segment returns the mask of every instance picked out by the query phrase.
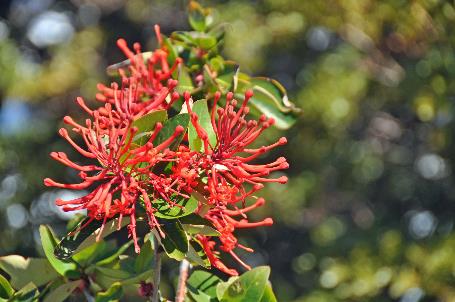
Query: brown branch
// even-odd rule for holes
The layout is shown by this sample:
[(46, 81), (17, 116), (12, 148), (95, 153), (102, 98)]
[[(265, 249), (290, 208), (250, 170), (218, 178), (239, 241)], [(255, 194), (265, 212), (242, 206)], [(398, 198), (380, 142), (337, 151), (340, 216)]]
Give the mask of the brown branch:
[(186, 293), (186, 282), (188, 278), (190, 264), (189, 263), (185, 258), (180, 264), (179, 276), (177, 290), (177, 295), (175, 301), (176, 302), (184, 302)]
[(161, 274), (161, 256), (158, 250), (159, 250), (159, 243), (155, 235), (153, 235), (153, 239), (154, 257), (153, 269), (154, 273), (153, 284), (153, 292), (151, 301), (154, 302), (159, 302), (159, 289)]

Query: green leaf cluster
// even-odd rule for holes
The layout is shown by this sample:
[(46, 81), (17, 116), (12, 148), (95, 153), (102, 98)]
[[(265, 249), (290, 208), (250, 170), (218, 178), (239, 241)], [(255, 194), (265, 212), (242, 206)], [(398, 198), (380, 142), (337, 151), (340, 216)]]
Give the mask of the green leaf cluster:
[(226, 283), (216, 276), (206, 271), (198, 270), (193, 272), (188, 280), (188, 284), (187, 301), (196, 302), (227, 302), (248, 301), (271, 302), (276, 302), (277, 300), (274, 294), (271, 286), (269, 282), (270, 268), (265, 266), (261, 266), (253, 269), (237, 277), (231, 277)]

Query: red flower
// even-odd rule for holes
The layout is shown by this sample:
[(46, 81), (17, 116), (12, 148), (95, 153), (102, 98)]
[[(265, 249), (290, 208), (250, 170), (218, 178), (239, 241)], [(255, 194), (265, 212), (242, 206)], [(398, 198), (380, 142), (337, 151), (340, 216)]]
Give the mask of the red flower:
[[(74, 184), (62, 184), (48, 178), (44, 180), (46, 186), (80, 190), (96, 185), (95, 189), (83, 197), (68, 201), (56, 200), (57, 205), (62, 206), (65, 211), (87, 209), (89, 218), (103, 220), (103, 227), (108, 219), (118, 215), (120, 219), (124, 216), (130, 216), (129, 232), (134, 240), (136, 252), (139, 251), (135, 229), (136, 224), (135, 207), (139, 197), (142, 197), (148, 216), (151, 229), (159, 226), (153, 214), (154, 210), (149, 197), (151, 191), (167, 200), (171, 193), (165, 184), (171, 180), (161, 175), (155, 175), (150, 169), (158, 163), (175, 160), (175, 153), (167, 149), (171, 144), (184, 130), (182, 126), (177, 127), (173, 135), (163, 142), (155, 146), (153, 142), (163, 126), (158, 123), (148, 142), (144, 146), (131, 150), (131, 143), (137, 129), (131, 126), (132, 121), (128, 119), (122, 119), (118, 111), (114, 110), (109, 103), (97, 110), (89, 110), (79, 97), (77, 102), (92, 116), (94, 121), (87, 119), (85, 126), (78, 124), (70, 117), (65, 117), (64, 121), (73, 127), (73, 131), (81, 136), (87, 148), (84, 148), (75, 143), (63, 127), (59, 132), (79, 153), (88, 158), (95, 159), (99, 162), (92, 165), (82, 166), (70, 161), (64, 152), (52, 152), (51, 157), (60, 162), (79, 171), (79, 176), (83, 182)], [(126, 100), (120, 98), (121, 103)], [(98, 239), (102, 232), (101, 228)]]
[[(134, 119), (148, 112), (159, 109), (169, 109), (172, 104), (179, 98), (179, 94), (173, 89), (177, 86), (177, 81), (172, 79), (172, 74), (183, 60), (176, 58), (173, 66), (169, 66), (168, 59), (169, 54), (166, 49), (162, 44), (162, 39), (158, 24), (155, 29), (161, 48), (156, 50), (152, 53), (142, 53), (140, 43), (134, 43), (134, 52), (128, 47), (127, 43), (123, 38), (117, 41), (118, 46), (129, 60), (128, 70), (130, 75), (128, 77), (125, 69), (119, 68), (118, 70), (122, 78), (122, 89), (119, 89), (115, 82), (110, 88), (102, 84), (97, 84), (100, 91), (96, 96), (97, 100), (104, 102), (108, 102), (112, 104), (116, 103), (117, 110), (122, 114), (126, 116)], [(135, 101), (131, 102), (119, 103), (119, 99), (124, 98), (121, 93), (126, 93)], [(133, 77), (138, 84), (132, 88), (128, 80)], [(132, 89), (128, 91), (124, 89), (123, 85), (129, 85)]]
[[(287, 140), (283, 137), (273, 144), (255, 149), (246, 148), (258, 138), (262, 132), (274, 123), (274, 119), (267, 119), (263, 114), (258, 121), (244, 119), (249, 111), (247, 104), (252, 95), (252, 91), (247, 91), (243, 102), (239, 110), (235, 111), (237, 101), (233, 99), (233, 93), (227, 93), (225, 108), (216, 109), (220, 94), (215, 94), (211, 117), (211, 121), (217, 140), (216, 146), (211, 146), (206, 131), (199, 125), (197, 115), (191, 110), (189, 93), (185, 93), (184, 97), (190, 114), (192, 123), (203, 142), (206, 155), (203, 164), (206, 168), (208, 178), (207, 189), (210, 193), (209, 202), (213, 204), (233, 204), (240, 201), (244, 203), (246, 198), (262, 188), (264, 183), (272, 182), (287, 183), (287, 177), (283, 176), (276, 178), (267, 178), (271, 172), (288, 168), (288, 164), (285, 158), (281, 157), (269, 164), (255, 164), (249, 163), (266, 152), (278, 146), (286, 144)], [(244, 157), (239, 154), (246, 153), (251, 155)], [(251, 185), (251, 189), (246, 189), (244, 185)], [(219, 116), (216, 120), (215, 112)]]
[[(252, 268), (241, 260), (233, 250), (238, 247), (249, 252), (253, 252), (252, 249), (238, 243), (238, 239), (235, 237), (234, 232), (236, 229), (251, 228), (262, 226), (269, 226), (273, 224), (273, 220), (271, 218), (267, 218), (259, 222), (249, 222), (247, 218), (246, 213), (258, 207), (262, 206), (265, 202), (264, 198), (260, 198), (252, 205), (242, 209), (232, 210), (227, 209), (220, 206), (212, 209), (207, 212), (204, 217), (212, 223), (213, 225), (221, 234), (219, 238), (221, 245), (218, 247), (223, 251), (229, 253), (234, 259), (247, 269), (251, 269)], [(217, 258), (214, 251), (216, 244), (210, 237), (204, 236), (199, 236), (198, 238), (203, 245), (205, 251), (212, 265), (224, 272), (231, 275), (238, 275), (238, 272), (234, 269), (230, 269)], [(238, 216), (242, 216), (240, 220), (234, 219)]]
[[(248, 148), (259, 136), (263, 131), (274, 123), (274, 119), (267, 119), (263, 114), (258, 121), (245, 119), (249, 111), (246, 106), (253, 94), (252, 91), (247, 91), (240, 107), (236, 112), (237, 101), (233, 99), (233, 93), (227, 93), (225, 107), (216, 109), (220, 97), (220, 93), (215, 94), (211, 115), (211, 123), (216, 136), (216, 142), (214, 146), (210, 145), (209, 139), (206, 130), (202, 128), (198, 122), (198, 116), (191, 110), (189, 93), (183, 94), (191, 117), (191, 121), (203, 143), (205, 156), (201, 160), (201, 165), (207, 177), (207, 184), (204, 189), (208, 192), (208, 203), (213, 207), (203, 216), (210, 221), (221, 234), (219, 238), (221, 244), (219, 248), (223, 251), (228, 253), (247, 269), (251, 269), (233, 251), (237, 246), (251, 252), (252, 250), (239, 244), (234, 234), (235, 229), (272, 225), (273, 221), (270, 217), (260, 222), (253, 223), (248, 221), (245, 213), (264, 204), (264, 199), (260, 198), (251, 206), (245, 207), (246, 199), (262, 188), (265, 183), (271, 182), (286, 183), (288, 178), (284, 176), (277, 178), (268, 178), (271, 172), (288, 168), (288, 164), (285, 158), (281, 157), (271, 163), (265, 164), (255, 164), (251, 163), (264, 153), (287, 142), (286, 138), (282, 137), (274, 144), (254, 149)], [(210, 237), (199, 236), (201, 241), (212, 265), (228, 274), (237, 275), (235, 270), (227, 268), (215, 255), (214, 249), (216, 244)], [(234, 219), (235, 216), (243, 216), (241, 220)], [(238, 202), (243, 209), (238, 207)], [(246, 153), (250, 155), (241, 156)]]

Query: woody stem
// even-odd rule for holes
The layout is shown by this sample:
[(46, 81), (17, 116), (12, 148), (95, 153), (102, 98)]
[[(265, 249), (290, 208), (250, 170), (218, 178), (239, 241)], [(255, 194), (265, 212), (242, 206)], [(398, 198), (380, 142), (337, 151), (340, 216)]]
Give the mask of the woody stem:
[(155, 235), (154, 237), (153, 235), (154, 258), (153, 269), (154, 273), (153, 284), (153, 292), (151, 301), (154, 302), (159, 302), (159, 289), (161, 269), (161, 256), (159, 250), (159, 243)]
[(177, 294), (175, 301), (176, 302), (184, 302), (185, 298), (186, 290), (186, 282), (188, 277), (190, 264), (189, 263), (185, 258), (180, 264), (179, 277), (178, 281)]

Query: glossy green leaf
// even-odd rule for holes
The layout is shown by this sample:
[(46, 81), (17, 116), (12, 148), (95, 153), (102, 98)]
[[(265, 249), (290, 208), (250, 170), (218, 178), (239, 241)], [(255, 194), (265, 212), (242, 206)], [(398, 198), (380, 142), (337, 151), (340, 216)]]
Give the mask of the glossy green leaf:
[(194, 1), (190, 1), (188, 7), (188, 16), (189, 22), (191, 26), (194, 30), (204, 32), (207, 28), (208, 25), (206, 21), (206, 17), (207, 13), (206, 11), (198, 2)]
[(171, 34), (171, 39), (182, 42), (188, 46), (192, 46), (196, 45), (196, 43), (194, 39), (189, 33), (189, 32), (180, 31), (176, 31)]
[(182, 225), (185, 231), (189, 234), (195, 235), (198, 234), (206, 236), (220, 236), (220, 233), (212, 227), (205, 225), (183, 224), (184, 225)]
[(229, 91), (236, 91), (238, 83), (239, 64), (238, 66), (238, 64), (232, 61), (225, 61), (223, 70), (218, 73), (218, 75), (215, 80), (217, 84), (218, 89), (224, 94), (228, 92)]
[(97, 293), (97, 294), (95, 298), (95, 302), (109, 302), (118, 301), (122, 298), (123, 294), (123, 290), (122, 285), (120, 282), (116, 282), (111, 285), (111, 287), (106, 291)]
[(54, 268), (57, 272), (63, 276), (70, 277), (78, 276), (77, 265), (73, 262), (65, 262), (61, 260), (54, 255), (54, 250), (57, 244), (55, 237), (52, 231), (49, 226), (45, 225), (41, 225), (39, 229), (40, 234), (41, 238), (41, 242), (46, 256), (50, 263)]
[(141, 117), (133, 122), (132, 126), (138, 128), (138, 131), (133, 139), (133, 143), (140, 146), (144, 145), (148, 140), (150, 136), (154, 129), (157, 122), (163, 122), (167, 120), (167, 110), (156, 110), (145, 115)]
[(96, 266), (95, 269), (96, 270), (102, 274), (108, 277), (116, 279), (127, 279), (131, 277), (132, 275), (130, 272), (116, 268), (111, 268)]
[(74, 261), (82, 266), (84, 266), (90, 263), (106, 250), (106, 242), (102, 241), (100, 241), (86, 248), (81, 250), (80, 252), (76, 253), (72, 257)]
[[(184, 224), (200, 225), (204, 225), (213, 227), (213, 224), (209, 221), (206, 219), (205, 219), (198, 214), (194, 214), (196, 213), (180, 218), (179, 220)], [(193, 197), (197, 199), (197, 197), (196, 195), (192, 195)]]
[(267, 78), (250, 78), (246, 75), (242, 74), (242, 76), (239, 75), (239, 88), (234, 96), (241, 101), (244, 97), (244, 92), (248, 89), (252, 89), (254, 93), (253, 97), (250, 100), (249, 105), (251, 108), (251, 114), (254, 114), (255, 110), (258, 114), (265, 114), (267, 117), (275, 119), (275, 126), (281, 129), (288, 129), (294, 124), (300, 111), (294, 104), (290, 102), (284, 89), (277, 81)]
[(268, 280), (270, 273), (270, 268), (265, 266), (261, 266), (253, 269), (243, 274), (237, 279), (232, 282), (227, 288), (224, 293), (221, 299), (221, 302), (227, 301), (231, 302), (244, 301), (260, 301), (264, 293)]
[(13, 295), (14, 291), (14, 290), (11, 285), (8, 281), (4, 276), (0, 275), (0, 298), (7, 299), (9, 298)]
[(144, 272), (135, 275), (129, 278), (123, 280), (120, 282), (124, 285), (132, 285), (137, 284), (148, 279), (152, 278), (154, 273), (153, 269), (149, 269), (151, 270), (142, 271)]
[(211, 70), (210, 66), (207, 65), (207, 64), (203, 66), (203, 74), (206, 91), (210, 93), (215, 93), (216, 91), (220, 91), (221, 89), (218, 84), (216, 80), (215, 72)]
[(229, 286), (236, 281), (239, 277), (237, 276), (233, 276), (228, 279), (228, 281), (224, 282), (219, 282), (216, 288), (216, 295), (218, 300), (221, 300)]
[[(65, 260), (70, 258), (74, 254), (96, 243), (96, 239), (100, 230), (103, 221), (94, 220), (80, 230), (79, 229), (87, 223), (91, 219), (88, 217), (83, 220), (65, 237), (64, 237), (56, 247), (54, 251), (55, 256), (59, 259)], [(113, 219), (107, 222), (99, 239), (101, 239), (118, 230), (118, 217), (117, 219)], [(123, 217), (120, 227), (126, 226), (130, 221), (129, 217)]]
[(206, 268), (210, 268), (211, 266), (210, 262), (202, 246), (197, 240), (194, 239), (189, 242), (189, 249), (187, 255), (187, 259), (194, 265), (199, 265)]
[(218, 42), (216, 38), (217, 37), (212, 36), (212, 35), (200, 32), (192, 32), (190, 33), (197, 46), (205, 50), (209, 50), (216, 46)]
[(213, 298), (201, 291), (191, 287), (192, 286), (188, 286), (187, 289), (187, 300), (184, 301), (195, 302), (214, 302), (219, 301), (215, 298)]
[(17, 292), (14, 295), (9, 301), (14, 302), (38, 302), (39, 291), (35, 284), (33, 283), (28, 283), (22, 288)]
[(63, 284), (49, 292), (45, 297), (46, 298), (42, 301), (45, 302), (62, 302), (66, 300), (72, 293), (73, 291), (81, 285), (83, 285), (83, 281), (79, 280), (75, 281), (73, 281), (66, 283)]
[(17, 255), (6, 256), (0, 257), (0, 268), (6, 272), (11, 277), (10, 282), (14, 289), (19, 289), (31, 282), (37, 286), (41, 286), (54, 279), (59, 277), (59, 275), (50, 264), (47, 259), (35, 258), (27, 258)]
[(112, 254), (105, 258), (100, 260), (97, 262), (96, 263), (97, 266), (103, 266), (108, 265), (114, 262), (119, 259), (119, 256), (123, 254), (133, 243), (132, 239), (124, 244), (119, 248)]
[(94, 280), (96, 280), (96, 283), (105, 288), (109, 287), (116, 282), (121, 282), (122, 285), (130, 285), (137, 284), (150, 278), (153, 276), (153, 271), (152, 269), (144, 271), (140, 273), (134, 273), (134, 266), (132, 269), (125, 267), (119, 267), (117, 264), (114, 268), (110, 268), (104, 267), (94, 266), (93, 269)]
[(192, 273), (187, 282), (188, 291), (188, 295), (192, 301), (199, 302), (214, 302), (218, 301), (216, 293), (217, 285), (222, 281), (218, 277), (214, 275), (209, 272), (200, 270), (197, 270)]
[(261, 302), (277, 302), (277, 300), (274, 293), (271, 285), (269, 284), (267, 284), (265, 288), (264, 293), (260, 301)]
[(211, 70), (215, 71), (218, 73), (222, 72), (225, 68), (225, 62), (226, 62), (222, 56), (218, 55), (209, 60), (209, 63)]
[[(208, 109), (207, 100), (203, 99), (194, 102), (192, 107), (192, 111), (198, 116), (198, 122), (201, 127), (205, 130), (208, 136), (209, 142), (212, 147), (216, 146), (217, 140), (211, 121), (211, 117)], [(195, 127), (194, 127), (192, 123), (189, 125), (188, 136), (189, 146), (191, 150), (200, 151), (204, 151), (203, 143), (201, 139), (198, 135)]]
[(177, 204), (175, 205), (171, 205), (167, 202), (161, 199), (153, 201), (153, 206), (157, 211), (153, 214), (157, 217), (167, 219), (174, 219), (178, 218), (192, 214), (196, 210), (198, 205), (198, 201), (192, 196), (188, 199), (181, 196), (176, 196), (176, 199), (172, 200)]
[(207, 271), (201, 270), (196, 270), (191, 273), (191, 275), (188, 279), (187, 284), (192, 287), (202, 291), (211, 297), (216, 297), (216, 290), (217, 286), (222, 280), (215, 275)]
[(172, 65), (175, 63), (176, 59), (178, 56), (178, 54), (175, 48), (172, 44), (170, 39), (169, 38), (162, 35), (162, 40), (165, 48), (167, 49), (168, 55), (167, 59), (169, 64)]
[(184, 66), (185, 65), (181, 65), (178, 67), (177, 74), (178, 84), (176, 88), (176, 91), (182, 94), (186, 91), (187, 91), (191, 92), (194, 88), (193, 82), (189, 71), (188, 67)]
[[(175, 116), (163, 123), (163, 127), (155, 139), (154, 144), (156, 146), (160, 144), (173, 135), (177, 126), (181, 126), (187, 130), (190, 119), (188, 113), (183, 113)], [(182, 132), (179, 137), (176, 138), (170, 146), (169, 148), (172, 150), (176, 149), (185, 135), (185, 132)]]
[(205, 219), (199, 215), (197, 214), (193, 214), (186, 216), (179, 219), (180, 223), (181, 222), (184, 229), (188, 234), (199, 234), (207, 236), (219, 236), (220, 234), (214, 227), (211, 222)]
[(184, 259), (187, 252), (189, 248), (189, 244), (187, 236), (182, 227), (181, 223), (175, 219), (170, 221), (161, 221), (162, 225), (161, 228), (165, 235), (165, 237), (161, 238), (161, 243), (166, 253), (169, 257), (180, 261)]

